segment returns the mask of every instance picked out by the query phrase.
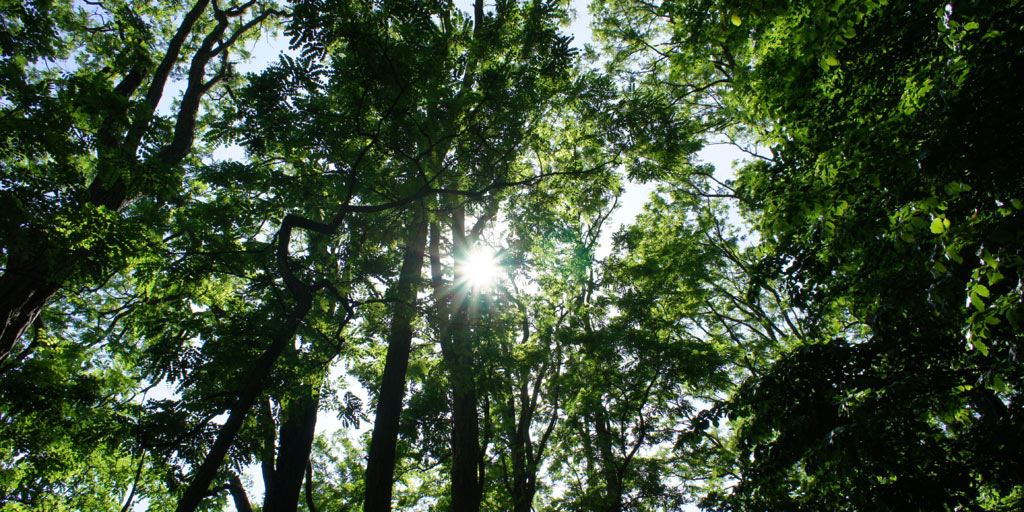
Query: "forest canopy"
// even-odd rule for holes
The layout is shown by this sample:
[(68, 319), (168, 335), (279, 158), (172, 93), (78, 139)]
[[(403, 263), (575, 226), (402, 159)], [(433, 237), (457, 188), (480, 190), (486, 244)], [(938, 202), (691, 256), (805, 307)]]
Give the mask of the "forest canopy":
[[(431, 1), (393, 0), (75, 0), (0, 1), (0, 510), (298, 511), (397, 510), (765, 511), (878, 510), (1014, 511), (1024, 509), (1024, 188), (1020, 164), (1024, 159), (1024, 8), (1019, 1), (775, 0), (595, 0), (587, 7), (562, 0)], [(619, 226), (613, 215), (638, 184), (653, 190), (636, 219)], [(726, 170), (702, 162), (703, 149), (728, 144), (746, 156)], [(581, 46), (568, 31), (576, 8), (590, 12), (595, 43)], [(289, 48), (265, 64), (253, 45), (274, 38)]]

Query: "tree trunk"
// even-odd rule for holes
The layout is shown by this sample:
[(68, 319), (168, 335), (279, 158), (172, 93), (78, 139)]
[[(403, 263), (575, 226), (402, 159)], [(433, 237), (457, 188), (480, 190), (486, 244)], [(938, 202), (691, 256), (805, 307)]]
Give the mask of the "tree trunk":
[(12, 251), (3, 276), (0, 280), (0, 324), (0, 369), (13, 356), (17, 342), (37, 317), (51, 297), (61, 286), (60, 282), (53, 282), (47, 256), (43, 254), (24, 255)]
[(605, 510), (609, 512), (622, 512), (622, 487), (619, 469), (615, 461), (612, 444), (612, 435), (608, 430), (604, 410), (598, 407), (594, 414), (594, 422), (601, 462), (601, 468), (605, 481)]
[(308, 464), (314, 437), (319, 400), (319, 391), (316, 386), (303, 386), (300, 395), (287, 401), (282, 408), (280, 433), (275, 467), (272, 478), (272, 485), (266, 486), (273, 492), (267, 492), (264, 498), (263, 512), (296, 512), (306, 468)]
[(536, 468), (528, 463), (522, 446), (519, 444), (523, 442), (523, 438), (517, 435), (513, 440), (512, 453), (513, 479), (512, 492), (513, 512), (531, 512), (533, 499), (536, 490), (535, 479), (535, 474)]
[(418, 221), (409, 234), (399, 278), (391, 298), (395, 300), (395, 308), (388, 338), (388, 349), (379, 391), (377, 408), (366, 468), (364, 512), (385, 512), (391, 510), (392, 490), (398, 433), (406, 386), (406, 377), (413, 333), (412, 322), (416, 313), (415, 302), (420, 283), (429, 222), (424, 218)]
[[(478, 404), (475, 382), (475, 367), (470, 326), (470, 293), (460, 269), (456, 265), (455, 280), (451, 309), (452, 313), (448, 325), (451, 332), (451, 350), (442, 352), (448, 369), (453, 403), (453, 417), (451, 487), (453, 512), (479, 512), (482, 496), (482, 477), (479, 473), (480, 458)], [(457, 258), (467, 254), (474, 240), (466, 236), (464, 213), (464, 206), (459, 206), (454, 209), (452, 217), (453, 248)]]
[(232, 497), (237, 512), (252, 512), (252, 508), (244, 487), (238, 475), (232, 472), (230, 476), (229, 487), (229, 491)]
[(451, 487), (453, 512), (479, 512), (482, 497), (482, 488), (478, 468), (480, 456), (479, 437), (479, 422), (477, 410), (477, 396), (475, 387), (472, 357), (469, 353), (468, 340), (460, 340), (456, 337), (455, 344), (456, 358), (449, 366), (453, 400), (453, 414), (454, 426), (452, 440), (452, 478)]

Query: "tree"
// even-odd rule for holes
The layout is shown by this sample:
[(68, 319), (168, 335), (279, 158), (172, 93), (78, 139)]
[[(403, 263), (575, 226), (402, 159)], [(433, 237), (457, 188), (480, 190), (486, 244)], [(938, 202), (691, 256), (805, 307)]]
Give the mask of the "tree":
[[(254, 33), (253, 29), (279, 13), (272, 4), (249, 2), (222, 9), (215, 1), (199, 0), (176, 23), (174, 5), (155, 4), (138, 9), (119, 1), (77, 6), (39, 2), (5, 8), (11, 22), (5, 38), (3, 84), (5, 119), (9, 127), (5, 146), (4, 209), (14, 215), (1, 234), (4, 251), (4, 273), (0, 281), (0, 322), (0, 364), (25, 358), (35, 347), (30, 343), (17, 351), (19, 340), (57, 291), (68, 283), (98, 282), (144, 254), (151, 237), (160, 236), (161, 206), (185, 200), (178, 183), (200, 125), (200, 104), (219, 83), (232, 79), (230, 52)], [(156, 111), (173, 72), (185, 75), (185, 90), (169, 122)], [(72, 72), (60, 73), (57, 61), (74, 61)], [(125, 210), (138, 199), (148, 205)], [(212, 70), (211, 62), (219, 59), (221, 64)]]
[[(708, 2), (656, 6), (609, 2), (608, 8), (635, 12), (657, 29), (647, 33), (632, 32), (609, 19), (606, 25), (626, 51), (637, 51), (645, 41), (656, 50), (647, 85), (695, 98), (691, 104), (713, 105), (713, 114), (726, 122), (727, 136), (772, 149), (741, 169), (735, 188), (761, 237), (762, 260), (753, 275), (783, 280), (787, 298), (805, 317), (800, 342), (742, 385), (728, 407), (745, 467), (728, 499), (707, 505), (733, 509), (796, 508), (856, 509), (883, 505), (892, 508), (1014, 507), (1020, 492), (1009, 475), (1016, 474), (1019, 446), (992, 438), (1018, 424), (1017, 378), (1006, 351), (1018, 343), (1016, 293), (1003, 285), (1017, 274), (1019, 241), (1005, 230), (1020, 221), (1011, 199), (1021, 193), (1005, 161), (988, 148), (1015, 147), (1020, 104), (1008, 82), (1020, 59), (1007, 42), (1018, 37), (1019, 6), (983, 7), (958, 3), (849, 2), (794, 5)], [(987, 453), (983, 463), (965, 454)], [(998, 456), (980, 439), (993, 440)], [(712, 85), (706, 94), (691, 84)]]
[[(204, 0), (186, 8), (102, 1), (59, 6), (42, 0), (0, 8), (0, 117), (6, 125), (0, 196), (13, 221), (3, 227), (0, 368), (0, 502), (4, 508), (130, 509), (145, 501), (154, 510), (266, 510), (676, 510), (692, 502), (710, 510), (1019, 509), (1024, 494), (1020, 364), (1022, 191), (1015, 172), (1024, 108), (1016, 91), (1024, 17), (1018, 3), (855, 1), (801, 3), (732, 1), (642, 2), (599, 0), (593, 6), (604, 71), (570, 49), (563, 2), (476, 2), (467, 14), (448, 3), (296, 0), (287, 11), (291, 51), (260, 72), (235, 77), (228, 52), (245, 57), (240, 43), (269, 29), (278, 7), (253, 1), (229, 7)], [(642, 214), (611, 237), (611, 254), (600, 258), (625, 181), (657, 184)], [(336, 414), (347, 430), (367, 419), (350, 382), (366, 386), (375, 415), (372, 433), (316, 435), (321, 414)], [(698, 149), (724, 141), (749, 153), (730, 179), (698, 161)], [(489, 287), (469, 283), (467, 255), (483, 244), (495, 249), (504, 275)], [(177, 76), (185, 89), (167, 117), (160, 100)], [(212, 147), (240, 145), (244, 159), (215, 161)], [(260, 505), (247, 475), (255, 473), (265, 488)]]

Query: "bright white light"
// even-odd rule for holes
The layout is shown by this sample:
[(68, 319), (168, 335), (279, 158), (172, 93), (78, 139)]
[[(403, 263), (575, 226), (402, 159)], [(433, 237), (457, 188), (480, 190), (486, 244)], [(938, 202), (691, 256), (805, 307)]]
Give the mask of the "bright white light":
[(461, 264), (461, 273), (467, 284), (474, 289), (479, 289), (491, 286), (497, 279), (501, 270), (500, 264), (492, 251), (483, 247), (476, 247), (467, 254), (466, 258)]

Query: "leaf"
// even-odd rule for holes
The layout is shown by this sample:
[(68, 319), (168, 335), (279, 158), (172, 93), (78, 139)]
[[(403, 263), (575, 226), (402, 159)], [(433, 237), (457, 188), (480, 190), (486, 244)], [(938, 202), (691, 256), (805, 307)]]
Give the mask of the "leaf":
[(979, 312), (985, 310), (985, 305), (984, 301), (980, 298), (978, 294), (972, 291), (969, 295), (970, 302)]
[(825, 56), (824, 61), (827, 66), (830, 67), (838, 66), (839, 62), (835, 55), (831, 54)]
[(980, 284), (976, 284), (973, 288), (973, 292), (982, 297), (989, 297), (990, 295), (988, 288)]
[(988, 356), (989, 352), (987, 345), (981, 341), (977, 337), (973, 337), (971, 341), (973, 347), (977, 350), (984, 356)]
[(945, 233), (947, 227), (940, 216), (933, 219), (930, 225), (930, 230), (932, 233), (939, 234)]
[(738, 26), (742, 25), (742, 19), (737, 14), (733, 14), (731, 17), (731, 21), (733, 25)]
[(964, 259), (960, 256), (957, 248), (953, 246), (946, 247), (946, 255), (952, 260), (957, 263), (963, 263)]

